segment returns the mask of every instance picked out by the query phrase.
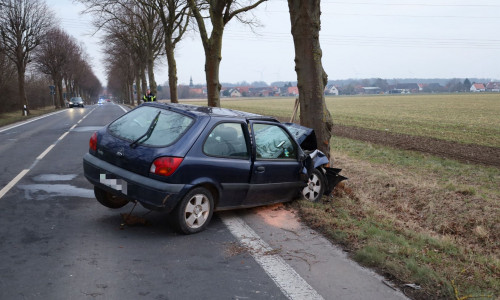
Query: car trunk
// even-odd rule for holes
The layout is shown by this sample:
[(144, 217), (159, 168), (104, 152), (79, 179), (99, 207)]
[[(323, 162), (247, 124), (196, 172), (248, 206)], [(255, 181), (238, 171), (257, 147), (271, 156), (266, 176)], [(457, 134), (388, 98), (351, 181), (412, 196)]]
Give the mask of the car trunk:
[(107, 162), (124, 169), (144, 176), (148, 176), (150, 167), (152, 162), (157, 155), (157, 148), (140, 146), (134, 148), (130, 147), (131, 142), (115, 137), (108, 133), (103, 133), (97, 147), (97, 157)]

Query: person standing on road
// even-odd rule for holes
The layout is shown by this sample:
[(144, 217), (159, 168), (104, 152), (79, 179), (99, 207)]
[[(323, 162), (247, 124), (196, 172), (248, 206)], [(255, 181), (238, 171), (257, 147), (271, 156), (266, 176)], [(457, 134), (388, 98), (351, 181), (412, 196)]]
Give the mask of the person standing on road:
[(145, 102), (152, 102), (156, 101), (156, 96), (149, 90), (151, 89), (147, 89), (147, 91), (145, 95), (143, 96), (142, 100)]

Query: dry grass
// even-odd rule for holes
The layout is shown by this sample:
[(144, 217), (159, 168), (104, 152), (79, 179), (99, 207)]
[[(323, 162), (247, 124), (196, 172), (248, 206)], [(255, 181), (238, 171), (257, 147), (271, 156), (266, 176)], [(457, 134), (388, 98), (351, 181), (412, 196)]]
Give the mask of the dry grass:
[[(326, 97), (326, 103), (335, 124), (346, 125), (417, 136), (423, 136), (462, 143), (496, 147), (500, 147), (500, 93), (464, 93), (460, 94), (441, 94), (361, 96), (346, 96)], [(228, 108), (288, 119), (292, 116), (295, 98), (254, 98), (222, 99), (221, 106)], [(188, 102), (200, 105), (206, 105), (206, 101)]]
[[(412, 152), (334, 137), (331, 144), (335, 167), (340, 167), (349, 180), (334, 191), (334, 198), (323, 197), (323, 203), (297, 202), (303, 219), (331, 239), (352, 252), (352, 257), (360, 263), (378, 270), (398, 283), (414, 299), (496, 299), (500, 294), (500, 169), (462, 163)], [(327, 103), (335, 123), (393, 132), (496, 147), (500, 147), (500, 94), (450, 94), (446, 95), (407, 95), (384, 97), (342, 97), (328, 98)], [(294, 98), (268, 99), (222, 100), (223, 107), (274, 116), (284, 119), (291, 116)], [(409, 290), (403, 286), (406, 282), (421, 285), (422, 290)]]
[[(349, 179), (335, 190), (334, 198), (324, 198), (324, 203), (314, 204), (303, 202), (299, 203), (303, 218), (314, 227), (318, 228), (332, 239), (351, 250), (355, 259), (363, 264), (377, 269), (401, 283), (418, 283), (424, 289), (414, 292), (412, 298), (423, 299), (453, 298), (455, 286), (461, 295), (500, 295), (500, 200), (498, 189), (500, 178), (500, 169), (468, 165), (405, 151), (400, 151), (344, 139), (335, 139), (333, 154), (336, 164)], [(358, 147), (373, 148), (365, 153), (356, 152)], [(380, 157), (386, 157), (381, 162)]]
[(28, 116), (22, 116), (20, 111), (18, 111), (7, 113), (0, 114), (0, 127), (8, 125), (13, 123), (27, 120), (31, 118), (39, 116), (50, 113), (55, 111), (54, 107), (50, 106), (52, 107), (47, 107), (38, 109), (34, 109), (30, 110), (30, 115)]

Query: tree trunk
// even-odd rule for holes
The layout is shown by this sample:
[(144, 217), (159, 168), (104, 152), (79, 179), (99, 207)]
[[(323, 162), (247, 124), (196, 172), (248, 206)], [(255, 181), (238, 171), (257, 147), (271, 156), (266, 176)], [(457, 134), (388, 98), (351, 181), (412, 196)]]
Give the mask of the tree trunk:
[(58, 102), (57, 108), (64, 108), (65, 106), (63, 95), (62, 79), (58, 78), (55, 84), (57, 90)]
[(18, 82), (19, 98), (19, 102), (22, 115), (29, 115), (30, 113), (26, 96), (25, 87), (25, 69), (21, 67), (18, 67)]
[(220, 107), (220, 94), (221, 86), (219, 80), (219, 70), (221, 59), (222, 40), (223, 28), (214, 28), (212, 32), (211, 40), (209, 46), (205, 50), (205, 69), (207, 86), (208, 106), (215, 107)]
[(326, 106), (324, 95), (324, 88), (327, 83), (327, 75), (323, 69), (321, 60), (322, 54), (319, 40), (320, 22), (320, 0), (288, 0), (291, 23), (291, 27), (295, 48), (295, 69), (297, 74), (299, 94), (300, 112), (300, 119), (301, 125), (315, 129), (318, 145), (318, 149), (330, 158), (330, 141), (333, 122), (329, 111)]
[(131, 102), (132, 104), (134, 100), (133, 87), (133, 81), (129, 84), (127, 84), (128, 90), (128, 94), (127, 92), (128, 98), (127, 96), (127, 101), (130, 105)]
[(64, 77), (64, 84), (66, 88), (66, 93), (65, 97), (62, 98), (65, 99), (69, 97), (70, 90), (69, 83), (67, 77)]
[(176, 61), (174, 55), (174, 47), (171, 43), (168, 47), (166, 42), (166, 51), (168, 66), (169, 85), (170, 91), (170, 95), (171, 103), (178, 103), (178, 93), (177, 84), (178, 80), (177, 75)]
[(145, 72), (145, 68), (143, 67), (140, 68), (140, 73), (142, 84), (142, 89), (141, 98), (142, 100), (142, 96), (145, 95), (146, 91), (148, 86), (147, 87), (147, 82)]
[(157, 87), (155, 79), (154, 70), (154, 61), (153, 54), (152, 52), (149, 54), (147, 70), (148, 68), (148, 74), (149, 84), (151, 92), (155, 95), (157, 94)]
[(142, 97), (141, 92), (142, 91), (141, 82), (140, 78), (139, 73), (136, 73), (135, 79), (136, 83), (136, 99), (138, 104), (139, 104)]
[[(62, 91), (59, 91), (57, 83), (57, 76), (53, 74), (52, 73), (51, 77), (53, 81), (55, 95), (51, 95), (51, 99), (56, 110), (60, 108), (61, 108), (59, 97), (63, 98), (62, 97)], [(52, 91), (51, 92), (52, 94)]]

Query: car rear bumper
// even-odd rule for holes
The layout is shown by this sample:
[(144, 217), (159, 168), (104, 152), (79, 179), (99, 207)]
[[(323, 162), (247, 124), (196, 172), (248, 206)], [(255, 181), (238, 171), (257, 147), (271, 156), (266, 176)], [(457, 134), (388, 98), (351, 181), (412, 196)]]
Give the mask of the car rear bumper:
[(156, 180), (131, 172), (108, 163), (88, 153), (83, 156), (84, 175), (90, 183), (117, 196), (124, 197), (132, 201), (138, 201), (146, 208), (155, 210), (170, 211), (174, 208), (189, 186), (182, 184), (172, 184), (166, 183)]

